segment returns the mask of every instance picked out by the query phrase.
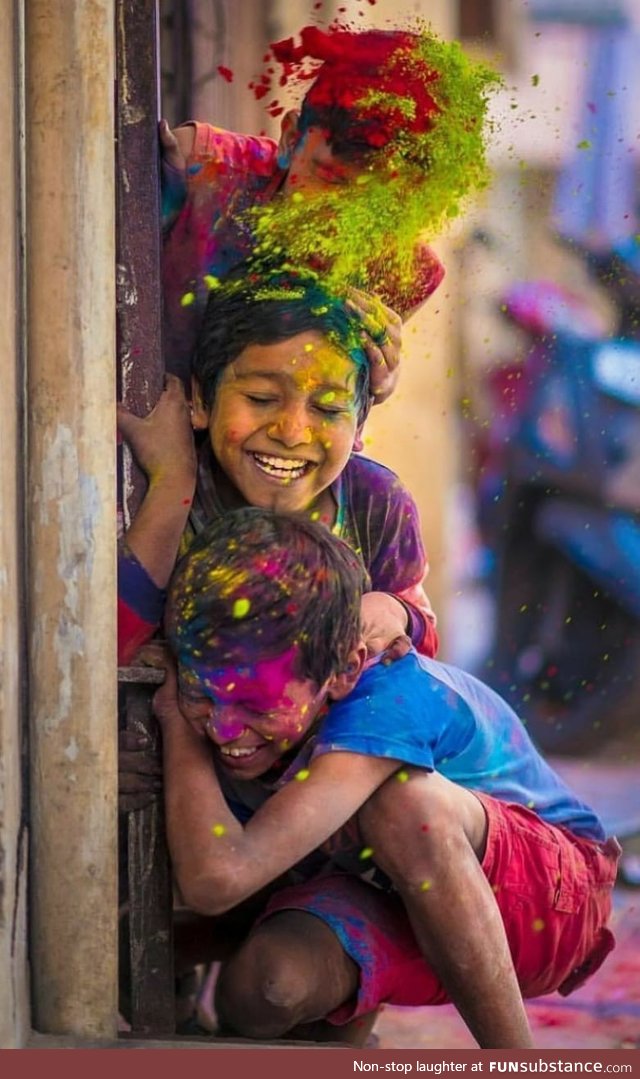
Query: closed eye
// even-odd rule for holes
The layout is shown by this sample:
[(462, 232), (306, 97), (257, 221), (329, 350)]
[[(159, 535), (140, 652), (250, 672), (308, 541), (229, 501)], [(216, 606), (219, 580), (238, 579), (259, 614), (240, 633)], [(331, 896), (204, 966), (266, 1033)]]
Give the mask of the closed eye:
[(273, 714), (273, 712), (263, 710), (243, 704), (242, 707), (246, 713), (254, 718), (262, 720), (270, 718)]
[(277, 398), (273, 396), (260, 396), (253, 394), (245, 394), (246, 399), (250, 401), (255, 404), (261, 405), (265, 405), (277, 402)]
[(318, 411), (325, 415), (334, 416), (351, 414), (354, 408), (350, 405), (340, 406), (330, 405), (332, 406), (316, 403), (313, 407)]

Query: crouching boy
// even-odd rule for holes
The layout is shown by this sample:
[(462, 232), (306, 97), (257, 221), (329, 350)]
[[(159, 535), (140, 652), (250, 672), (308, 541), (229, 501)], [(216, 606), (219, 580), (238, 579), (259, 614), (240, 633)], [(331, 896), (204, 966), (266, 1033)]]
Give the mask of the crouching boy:
[(416, 1006), (453, 1001), (481, 1048), (525, 1048), (533, 1045), (522, 997), (573, 990), (600, 965), (614, 944), (607, 922), (619, 849), (591, 810), (572, 794), (535, 750), (518, 718), (494, 692), (461, 671), (412, 652), (391, 665), (368, 661), (359, 633), (360, 596), (366, 577), (356, 554), (322, 527), (306, 519), (248, 507), (215, 522), (199, 535), (172, 577), (167, 616), (168, 636), (177, 662), (178, 688), (170, 679), (155, 701), (162, 727), (168, 835), (175, 874), (186, 905), (204, 914), (221, 915), (293, 867), (296, 883), (275, 893), (243, 944), (221, 971), (217, 1009), (227, 1028), (247, 1037), (274, 1038), (319, 1018), (337, 1026), (374, 1011), (381, 1002)]

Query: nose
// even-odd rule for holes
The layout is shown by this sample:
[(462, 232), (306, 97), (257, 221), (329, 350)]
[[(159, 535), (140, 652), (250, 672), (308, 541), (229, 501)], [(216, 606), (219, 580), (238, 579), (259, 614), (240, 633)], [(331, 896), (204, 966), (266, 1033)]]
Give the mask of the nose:
[(290, 448), (301, 445), (308, 445), (312, 443), (314, 437), (312, 428), (306, 408), (301, 405), (295, 408), (290, 406), (280, 412), (277, 418), (267, 429), (267, 433), (270, 438)]
[(244, 733), (247, 728), (246, 724), (238, 717), (227, 715), (222, 716), (213, 708), (205, 724), (205, 731), (208, 737), (214, 742), (219, 745), (234, 741), (240, 738)]

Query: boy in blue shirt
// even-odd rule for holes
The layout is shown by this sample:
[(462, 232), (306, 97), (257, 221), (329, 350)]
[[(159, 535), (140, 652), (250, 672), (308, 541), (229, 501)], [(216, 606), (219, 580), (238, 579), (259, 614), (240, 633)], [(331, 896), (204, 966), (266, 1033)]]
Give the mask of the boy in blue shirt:
[(220, 916), (290, 870), (294, 883), (275, 892), (241, 946), (223, 968), (217, 991), (217, 1010), (225, 1026), (249, 1038), (279, 1037), (321, 1018), (337, 1027), (369, 1014), (382, 1002), (415, 1005), (453, 1001), (482, 1048), (528, 1048), (532, 1043), (522, 997), (571, 991), (599, 966), (614, 945), (607, 923), (619, 849), (589, 807), (580, 802), (540, 757), (514, 713), (494, 692), (462, 672), (412, 652), (389, 666), (368, 658), (359, 631), (360, 600), (366, 577), (357, 555), (326, 530), (308, 519), (247, 507), (212, 523), (196, 540), (172, 577), (166, 627), (177, 664), (177, 693), (173, 674), (155, 701), (162, 728), (168, 836), (176, 879), (187, 906), (203, 914)]

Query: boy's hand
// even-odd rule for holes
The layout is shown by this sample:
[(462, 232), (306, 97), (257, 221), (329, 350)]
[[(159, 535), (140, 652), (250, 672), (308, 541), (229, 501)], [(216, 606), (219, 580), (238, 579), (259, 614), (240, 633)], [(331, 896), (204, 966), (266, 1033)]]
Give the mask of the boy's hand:
[(181, 144), (175, 134), (171, 129), (167, 120), (161, 119), (159, 125), (159, 132), (162, 151), (163, 164), (174, 170), (178, 173), (184, 175), (186, 168), (186, 157), (183, 151)]
[(153, 699), (153, 712), (162, 731), (171, 723), (180, 723), (192, 730), (191, 726), (181, 711), (178, 696), (178, 684), (176, 663), (169, 649), (165, 646), (165, 679), (162, 685), (156, 692)]
[(186, 162), (189, 138), (193, 142), (192, 128), (189, 134), (183, 134), (185, 129), (180, 129), (179, 137), (171, 130), (167, 121), (162, 119), (159, 126), (159, 134), (161, 146), (162, 194), (162, 226), (163, 231), (170, 227), (186, 199)]
[[(126, 813), (143, 809), (154, 801), (162, 790), (162, 767), (160, 747), (154, 747), (148, 737), (133, 730), (120, 730), (118, 734), (118, 808), (120, 813)], [(166, 670), (168, 663), (168, 649), (161, 641), (152, 641), (143, 646), (134, 657), (133, 664), (137, 666), (148, 666)]]
[(363, 324), (363, 343), (370, 367), (370, 390), (374, 404), (382, 403), (394, 392), (399, 376), (402, 320), (400, 316), (376, 297), (353, 287), (348, 292), (346, 303), (360, 318)]
[(131, 659), (130, 666), (152, 668), (164, 671), (166, 676), (166, 672), (169, 662), (173, 662), (170, 652), (166, 643), (162, 638), (155, 638), (142, 645)]
[(150, 484), (154, 485), (175, 480), (185, 487), (185, 498), (193, 494), (197, 464), (189, 406), (181, 380), (173, 375), (167, 375), (165, 388), (152, 411), (144, 418), (136, 417), (121, 404), (117, 405), (117, 418), (118, 430), (128, 444), (138, 464), (147, 476)]
[(162, 765), (160, 757), (153, 751), (149, 739), (132, 731), (124, 730), (119, 732), (118, 741), (118, 808), (120, 813), (127, 813), (145, 808), (157, 798), (162, 789)]
[(400, 658), (408, 652), (411, 647), (411, 642), (407, 635), (407, 613), (402, 603), (390, 594), (379, 592), (370, 592), (363, 595), (361, 606), (361, 632), (369, 658), (386, 651), (389, 662)]

